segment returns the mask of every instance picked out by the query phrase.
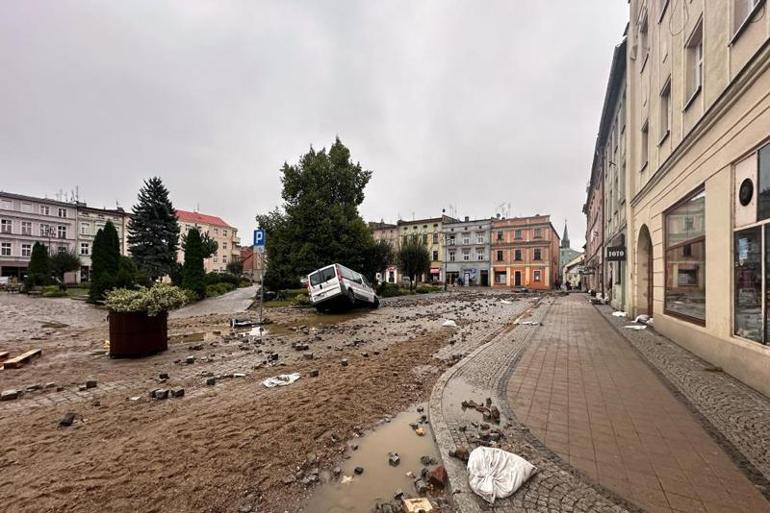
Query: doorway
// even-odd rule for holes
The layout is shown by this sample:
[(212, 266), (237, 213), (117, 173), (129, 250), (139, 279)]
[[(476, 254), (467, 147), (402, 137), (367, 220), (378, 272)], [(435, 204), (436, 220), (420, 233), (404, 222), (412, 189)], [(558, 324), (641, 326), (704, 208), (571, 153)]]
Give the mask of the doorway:
[(522, 283), (521, 276), (521, 272), (519, 271), (515, 271), (514, 274), (514, 286), (517, 287), (521, 287)]
[(638, 238), (636, 256), (636, 303), (637, 314), (646, 314), (653, 317), (653, 250), (652, 243), (649, 231), (646, 225), (643, 225), (640, 230)]
[(482, 270), (480, 276), (480, 285), (483, 286), (489, 286), (489, 272), (485, 270)]

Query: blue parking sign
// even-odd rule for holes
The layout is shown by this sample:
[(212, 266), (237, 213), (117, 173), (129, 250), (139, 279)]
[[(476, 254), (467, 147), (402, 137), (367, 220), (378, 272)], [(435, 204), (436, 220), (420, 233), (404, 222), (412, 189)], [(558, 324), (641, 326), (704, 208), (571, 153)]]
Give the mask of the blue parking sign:
[(253, 245), (256, 247), (264, 247), (266, 239), (266, 234), (264, 229), (255, 229), (253, 233)]

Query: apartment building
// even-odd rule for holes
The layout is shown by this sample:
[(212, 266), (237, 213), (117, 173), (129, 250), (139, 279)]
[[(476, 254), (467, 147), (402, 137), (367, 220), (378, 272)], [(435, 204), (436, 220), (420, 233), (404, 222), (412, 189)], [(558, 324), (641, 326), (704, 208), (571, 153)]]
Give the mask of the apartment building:
[(77, 282), (85, 282), (90, 280), (91, 258), (93, 242), (97, 232), (110, 220), (114, 226), (118, 234), (121, 255), (128, 256), (128, 223), (131, 216), (121, 208), (111, 209), (102, 209), (90, 207), (83, 203), (77, 203), (77, 242), (76, 247), (81, 263), (81, 268), (77, 277)]
[(463, 221), (447, 222), (443, 224), (443, 238), (446, 242), (444, 256), (446, 272), (446, 281), (450, 284), (460, 284), (464, 286), (490, 286), (490, 233), (491, 219), (473, 220), (466, 216)]
[(218, 243), (217, 253), (203, 261), (206, 272), (222, 272), (226, 271), (228, 263), (241, 258), (240, 243), (237, 233), (237, 229), (227, 223), (219, 217), (202, 213), (182, 210), (176, 210), (177, 217), (180, 228), (180, 245), (177, 258), (179, 262), (184, 262), (184, 253), (181, 247), (181, 237), (188, 233), (190, 229), (197, 229), (203, 234), (207, 234)]
[(427, 276), (421, 277), (421, 281), (428, 282), (439, 283), (445, 280), (443, 255), (445, 254), (445, 243), (443, 231), (443, 223), (458, 222), (458, 220), (446, 215), (440, 217), (414, 220), (410, 221), (398, 220), (397, 225), (399, 234), (399, 238), (402, 242), (407, 240), (411, 237), (416, 237), (425, 245), (426, 245), (431, 256), (431, 263), (430, 270)]
[(627, 307), (632, 312), (653, 314), (656, 330), (763, 393), (770, 396), (770, 324), (766, 321), (770, 304), (765, 300), (770, 284), (766, 269), (770, 261), (770, 106), (770, 21), (765, 0), (677, 1), (631, 0), (628, 32), (626, 129), (628, 136), (626, 195), (628, 202), (627, 261), (631, 269)]
[(386, 268), (383, 276), (380, 276), (380, 280), (390, 283), (397, 283), (399, 280), (399, 271), (395, 261), (395, 256), (399, 246), (399, 228), (396, 224), (385, 223), (383, 219), (379, 222), (369, 222), (368, 225), (373, 237), (375, 241), (384, 241), (388, 242), (392, 249), (393, 253), (393, 261)]
[(550, 215), (536, 215), (531, 217), (505, 218), (497, 218), (491, 221), (491, 266), (493, 287), (523, 287), (531, 289), (552, 289), (560, 279), (558, 275), (560, 238), (550, 221)]
[[(77, 204), (4, 192), (0, 192), (0, 276), (16, 277), (20, 279), (26, 274), (34, 243), (39, 242), (46, 246), (50, 252), (59, 251), (75, 251), (77, 240)], [(66, 277), (73, 281), (75, 277)]]

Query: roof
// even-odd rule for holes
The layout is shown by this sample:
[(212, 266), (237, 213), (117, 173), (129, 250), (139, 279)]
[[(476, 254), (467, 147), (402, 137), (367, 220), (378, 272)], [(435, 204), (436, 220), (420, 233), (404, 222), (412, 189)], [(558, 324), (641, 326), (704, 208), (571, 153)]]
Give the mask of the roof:
[(233, 227), (217, 216), (182, 210), (176, 210), (177, 218), (180, 221), (189, 223), (200, 224), (233, 228)]
[(2, 191), (0, 191), (0, 196), (27, 201), (43, 202), (49, 204), (73, 208), (76, 208), (85, 206), (85, 203), (70, 202), (61, 201), (53, 199), (37, 197)]
[(459, 220), (446, 215), (442, 215), (441, 217), (420, 219), (412, 220), (411, 221), (405, 220), (398, 220), (397, 223), (398, 226), (419, 224), (443, 223), (452, 223), (459, 222)]
[(378, 222), (369, 222), (368, 225), (371, 230), (390, 229), (392, 229), (398, 227), (394, 224), (386, 223), (382, 221)]

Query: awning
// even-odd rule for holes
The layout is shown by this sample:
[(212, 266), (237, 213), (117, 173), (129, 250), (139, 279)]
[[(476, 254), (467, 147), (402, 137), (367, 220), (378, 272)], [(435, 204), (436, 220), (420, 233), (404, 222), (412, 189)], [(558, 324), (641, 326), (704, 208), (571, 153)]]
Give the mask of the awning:
[(440, 274), (441, 270), (440, 268), (431, 268), (430, 270), (430, 274)]

